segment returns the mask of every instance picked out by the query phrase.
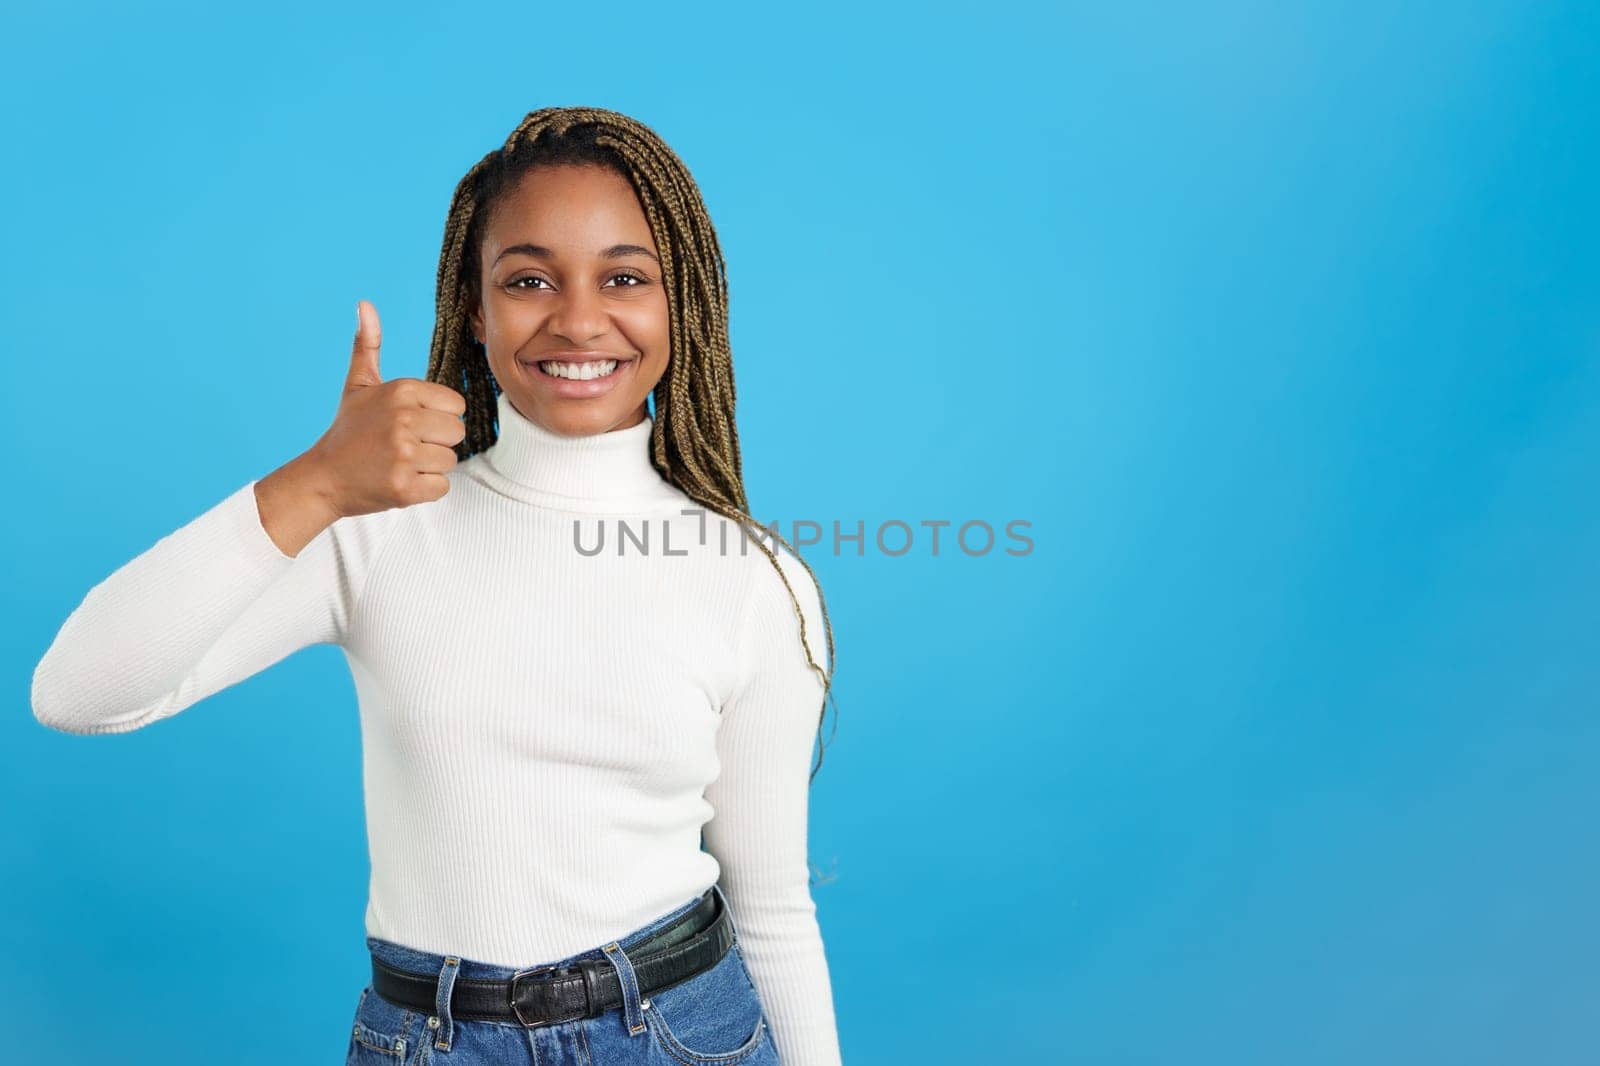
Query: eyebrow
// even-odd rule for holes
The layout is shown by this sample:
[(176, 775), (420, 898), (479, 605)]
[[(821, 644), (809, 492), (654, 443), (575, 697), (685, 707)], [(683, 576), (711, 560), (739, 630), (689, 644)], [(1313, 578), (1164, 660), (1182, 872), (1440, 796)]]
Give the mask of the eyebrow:
[[(509, 255), (518, 254), (549, 260), (556, 257), (552, 249), (536, 244), (522, 243), (507, 247), (495, 257), (494, 264)], [(645, 256), (659, 263), (658, 257), (648, 249), (635, 244), (617, 244), (600, 251), (600, 258), (610, 260), (636, 255)]]

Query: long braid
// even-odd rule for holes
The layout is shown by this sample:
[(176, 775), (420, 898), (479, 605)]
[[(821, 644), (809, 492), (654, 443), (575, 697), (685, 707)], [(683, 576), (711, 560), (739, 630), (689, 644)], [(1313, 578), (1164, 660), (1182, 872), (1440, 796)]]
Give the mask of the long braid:
[[(470, 316), (479, 294), (481, 245), (490, 215), (501, 197), (534, 167), (566, 164), (602, 166), (623, 175), (633, 185), (657, 245), (669, 304), (671, 352), (666, 371), (653, 392), (656, 412), (650, 445), (652, 463), (663, 477), (706, 508), (739, 524), (765, 553), (793, 602), (808, 665), (824, 680), (823, 701), (818, 720), (819, 739), (833, 680), (811, 656), (804, 613), (773, 549), (763, 543), (769, 535), (789, 550), (816, 582), (815, 572), (775, 527), (763, 527), (749, 514), (735, 417), (736, 395), (728, 331), (729, 309), (726, 269), (717, 236), (696, 184), (680, 158), (652, 130), (626, 115), (594, 107), (544, 108), (528, 114), (500, 147), (476, 163), (456, 186), (446, 221), (436, 287), (437, 314), (426, 379), (458, 389), (467, 401), (466, 438), (455, 448), (460, 462), (496, 443), (497, 389), (484, 350), (472, 334)], [(834, 638), (825, 600), (821, 603), (829, 663), (834, 662)], [(820, 743), (810, 779), (820, 770), (825, 743)]]

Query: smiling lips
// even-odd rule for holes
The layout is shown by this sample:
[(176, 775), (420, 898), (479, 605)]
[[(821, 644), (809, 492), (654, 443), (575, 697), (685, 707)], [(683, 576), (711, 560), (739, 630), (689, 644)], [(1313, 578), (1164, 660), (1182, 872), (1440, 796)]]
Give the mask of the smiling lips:
[(592, 350), (565, 350), (550, 353), (537, 360), (517, 360), (558, 396), (574, 398), (587, 398), (601, 395), (608, 391), (619, 376), (619, 369), (633, 362), (634, 357)]

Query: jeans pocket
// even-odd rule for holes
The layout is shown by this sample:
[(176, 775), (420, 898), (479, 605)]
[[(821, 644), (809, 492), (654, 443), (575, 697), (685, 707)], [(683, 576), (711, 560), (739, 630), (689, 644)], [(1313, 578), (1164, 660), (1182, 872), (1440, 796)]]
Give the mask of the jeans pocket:
[(761, 1004), (746, 976), (740, 957), (731, 949), (714, 967), (692, 978), (647, 996), (644, 1011), (647, 1024), (657, 1042), (679, 1062), (728, 1066), (748, 1061), (770, 1043)]
[(419, 1066), (426, 1062), (428, 1042), (422, 1039), (423, 1016), (415, 1011), (393, 1004), (379, 996), (369, 985), (361, 992), (352, 1027), (352, 1033), (345, 1066)]

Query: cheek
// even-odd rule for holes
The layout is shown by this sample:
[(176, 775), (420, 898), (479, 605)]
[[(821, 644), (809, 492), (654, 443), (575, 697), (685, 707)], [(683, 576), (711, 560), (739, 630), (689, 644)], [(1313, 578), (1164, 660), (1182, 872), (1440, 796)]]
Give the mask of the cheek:
[(492, 356), (486, 360), (491, 376), (504, 387), (505, 382), (517, 380), (518, 368)]
[(664, 361), (671, 334), (669, 310), (665, 298), (655, 299), (647, 305), (642, 304), (634, 309), (628, 320), (628, 330), (637, 346), (648, 350), (652, 356)]
[(667, 300), (664, 293), (658, 293), (655, 299), (651, 300), (646, 307), (641, 308), (648, 320), (649, 326), (655, 334), (665, 338), (670, 332), (670, 312)]

